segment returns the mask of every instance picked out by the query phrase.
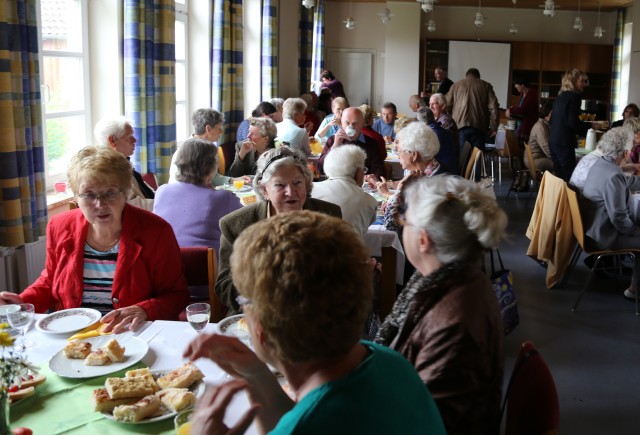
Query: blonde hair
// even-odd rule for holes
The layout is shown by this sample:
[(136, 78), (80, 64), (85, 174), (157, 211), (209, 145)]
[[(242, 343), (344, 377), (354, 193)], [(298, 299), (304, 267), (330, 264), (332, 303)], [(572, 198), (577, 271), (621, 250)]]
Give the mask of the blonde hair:
[(418, 121), (414, 118), (397, 118), (394, 124), (394, 132), (396, 135), (404, 128), (413, 122), (414, 122)]
[(318, 361), (345, 355), (358, 343), (366, 317), (371, 310), (373, 296), (371, 267), (369, 261), (369, 251), (351, 225), (341, 219), (310, 211), (299, 211), (276, 215), (246, 228), (235, 241), (230, 261), (232, 278), (239, 294), (252, 301), (244, 307), (261, 326), (277, 360), (291, 362)]
[(372, 108), (368, 105), (366, 104), (362, 104), (359, 108), (363, 115), (364, 121), (364, 126), (372, 126), (373, 122), (373, 112)]
[(563, 75), (562, 80), (561, 86), (560, 93), (564, 91), (575, 91), (578, 80), (583, 77), (588, 77), (585, 73), (578, 69), (575, 68), (568, 71)]
[(93, 183), (108, 184), (116, 185), (128, 195), (131, 188), (132, 167), (129, 161), (125, 158), (123, 154), (108, 146), (88, 146), (77, 152), (72, 158), (68, 167), (67, 178), (73, 193), (78, 195), (81, 181), (89, 181)]

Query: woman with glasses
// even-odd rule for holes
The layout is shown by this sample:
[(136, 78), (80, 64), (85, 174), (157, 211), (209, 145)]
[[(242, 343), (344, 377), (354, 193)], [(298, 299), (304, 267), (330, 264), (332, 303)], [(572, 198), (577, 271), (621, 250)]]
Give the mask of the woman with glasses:
[(235, 158), (229, 169), (229, 175), (232, 177), (238, 177), (256, 174), (256, 163), (259, 157), (269, 149), (275, 148), (275, 139), (277, 135), (277, 128), (275, 122), (268, 117), (256, 118), (251, 117), (249, 121), (250, 126), (246, 140), (236, 143), (235, 148), (236, 151)]
[(319, 211), (333, 216), (342, 217), (340, 206), (310, 197), (313, 184), (313, 175), (307, 166), (307, 162), (305, 158), (286, 147), (267, 151), (257, 160), (257, 171), (253, 182), (253, 186), (258, 198), (258, 202), (244, 207), (223, 217), (220, 221), (221, 234), (219, 260), (219, 273), (215, 288), (222, 301), (229, 309), (229, 314), (236, 314), (240, 311), (236, 300), (237, 292), (233, 284), (229, 262), (233, 251), (234, 242), (241, 232), (254, 223), (282, 213), (303, 210)]
[(68, 170), (68, 180), (80, 208), (51, 217), (48, 225), (46, 265), (40, 277), (19, 296), (8, 292), (0, 292), (0, 303), (33, 303), (37, 312), (83, 307), (96, 309), (105, 314), (101, 322), (110, 324), (106, 331), (120, 332), (128, 328), (133, 330), (148, 320), (175, 320), (188, 303), (187, 283), (184, 277), (179, 249), (171, 226), (158, 216), (128, 204), (126, 200), (131, 188), (131, 165), (121, 153), (109, 147), (85, 147), (72, 158)]

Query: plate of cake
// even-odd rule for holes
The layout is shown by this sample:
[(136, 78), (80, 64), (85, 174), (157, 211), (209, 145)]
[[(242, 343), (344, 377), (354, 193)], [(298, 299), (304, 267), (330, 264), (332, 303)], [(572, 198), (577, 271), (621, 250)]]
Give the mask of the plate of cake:
[(109, 334), (108, 336), (101, 336), (80, 341), (74, 341), (70, 342), (50, 359), (49, 368), (58, 375), (69, 378), (88, 378), (106, 375), (126, 368), (140, 361), (148, 351), (148, 346), (146, 342), (138, 338), (130, 336), (115, 338)]
[(236, 315), (230, 316), (220, 321), (217, 325), (218, 331), (223, 335), (233, 336), (238, 338), (250, 347), (250, 342), (251, 340), (246, 321), (243, 314)]
[(203, 381), (204, 375), (193, 363), (186, 363), (174, 370), (150, 370), (146, 368), (127, 371), (124, 378), (107, 378), (104, 387), (93, 390), (92, 397), (93, 410), (102, 413), (105, 418), (122, 423), (135, 424), (144, 424), (172, 418), (179, 412), (194, 406), (196, 399), (204, 393), (205, 385)]

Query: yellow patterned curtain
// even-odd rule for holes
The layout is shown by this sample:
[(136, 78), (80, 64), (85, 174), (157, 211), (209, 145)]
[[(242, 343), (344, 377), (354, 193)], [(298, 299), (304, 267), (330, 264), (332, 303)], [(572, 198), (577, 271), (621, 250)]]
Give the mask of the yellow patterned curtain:
[(40, 89), (40, 67), (38, 59), (38, 49), (39, 45), (36, 18), (36, 0), (13, 0), (4, 2), (0, 8), (0, 246), (17, 246), (38, 240), (39, 236), (44, 236), (47, 220), (46, 196)]

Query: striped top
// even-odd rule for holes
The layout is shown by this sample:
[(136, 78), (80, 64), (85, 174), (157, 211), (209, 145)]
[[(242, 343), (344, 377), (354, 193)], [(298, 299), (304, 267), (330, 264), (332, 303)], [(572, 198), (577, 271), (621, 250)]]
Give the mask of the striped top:
[(119, 247), (119, 241), (114, 247), (105, 252), (101, 252), (94, 249), (87, 243), (85, 243), (84, 252), (83, 279), (83, 292), (82, 307), (91, 308), (98, 310), (104, 315), (114, 309), (111, 297), (113, 281), (115, 273)]

